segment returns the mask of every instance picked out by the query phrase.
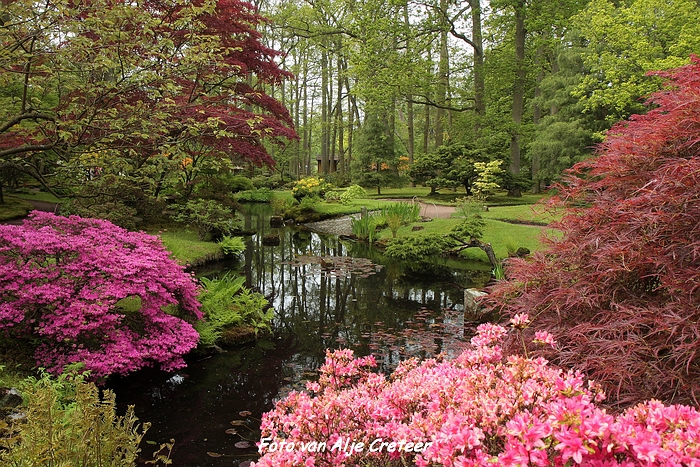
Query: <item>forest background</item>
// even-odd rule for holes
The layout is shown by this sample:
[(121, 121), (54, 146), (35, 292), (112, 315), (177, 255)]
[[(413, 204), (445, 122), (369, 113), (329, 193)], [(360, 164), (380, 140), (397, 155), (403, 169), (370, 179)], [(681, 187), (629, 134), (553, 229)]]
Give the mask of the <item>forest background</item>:
[(502, 160), (507, 173), (501, 185), (516, 196), (528, 189), (539, 193), (575, 162), (586, 159), (614, 122), (645, 111), (642, 99), (661, 85), (660, 77), (646, 75), (649, 70), (669, 69), (688, 63), (689, 55), (700, 50), (700, 8), (690, 0), (573, 1), (358, 1), (338, 0), (274, 2), (202, 1), (185, 6), (175, 2), (142, 2), (140, 10), (104, 1), (36, 4), (26, 0), (2, 3), (3, 32), (0, 81), (0, 189), (29, 176), (60, 195), (74, 199), (73, 212), (105, 218), (130, 226), (123, 220), (163, 210), (158, 200), (167, 195), (186, 201), (231, 185), (231, 176), (243, 174), (259, 187), (275, 188), (317, 172), (338, 185), (353, 183), (379, 188), (413, 181), (437, 188), (465, 187), (468, 195), (475, 176), (474, 163)]

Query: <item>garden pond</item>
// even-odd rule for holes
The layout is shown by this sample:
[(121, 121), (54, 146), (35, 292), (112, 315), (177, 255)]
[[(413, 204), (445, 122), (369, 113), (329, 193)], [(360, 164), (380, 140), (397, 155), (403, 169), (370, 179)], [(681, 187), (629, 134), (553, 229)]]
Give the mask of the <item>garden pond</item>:
[[(272, 334), (254, 342), (211, 355), (190, 355), (187, 367), (176, 373), (145, 370), (112, 381), (107, 385), (116, 392), (119, 406), (135, 405), (139, 420), (153, 423), (142, 444), (144, 462), (161, 443), (174, 439), (171, 458), (175, 467), (245, 466), (256, 459), (260, 417), (291, 390), (304, 390), (306, 382), (316, 380), (327, 349), (350, 348), (359, 356), (374, 354), (381, 371), (390, 372), (400, 360), (411, 357), (430, 357), (442, 352), (457, 353), (469, 338), (473, 325), (464, 321), (464, 289), (481, 285), (490, 278), (490, 268), (484, 264), (449, 262), (442, 259), (414, 264), (386, 261), (377, 250), (367, 245), (294, 227), (271, 228), (269, 206), (251, 205), (245, 216), (245, 229), (258, 232), (247, 239), (246, 252), (239, 258), (210, 265), (196, 272), (210, 278), (230, 271), (247, 277), (247, 286), (267, 295), (275, 310)], [(263, 237), (277, 233), (280, 244), (272, 246), (263, 245)]]

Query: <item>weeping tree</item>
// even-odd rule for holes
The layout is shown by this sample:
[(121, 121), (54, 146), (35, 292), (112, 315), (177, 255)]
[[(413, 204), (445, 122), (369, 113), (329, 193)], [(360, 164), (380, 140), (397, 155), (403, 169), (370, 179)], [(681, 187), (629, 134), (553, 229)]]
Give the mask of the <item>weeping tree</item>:
[(563, 235), (553, 239), (547, 251), (536, 254), (532, 260), (512, 260), (507, 272), (511, 279), (492, 290), (491, 303), (496, 310), (507, 315), (527, 313), (533, 318), (533, 328), (549, 330), (560, 343), (559, 351), (551, 359), (561, 366), (578, 368), (604, 386), (611, 400), (623, 407), (650, 398), (697, 404), (700, 400), (697, 382), (700, 377), (700, 343), (697, 324), (700, 319), (700, 163), (700, 58), (694, 57), (691, 64), (656, 75), (670, 80), (666, 88), (652, 95), (650, 103), (654, 108), (645, 115), (635, 115), (613, 127), (600, 147), (596, 158), (577, 164), (569, 171), (556, 204), (567, 209), (557, 227)]

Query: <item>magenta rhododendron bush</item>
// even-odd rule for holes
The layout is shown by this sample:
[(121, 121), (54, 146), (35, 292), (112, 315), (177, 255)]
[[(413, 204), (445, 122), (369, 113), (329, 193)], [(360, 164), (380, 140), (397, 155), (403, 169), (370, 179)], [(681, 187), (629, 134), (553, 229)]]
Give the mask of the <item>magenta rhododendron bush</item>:
[[(67, 364), (82, 362), (95, 378), (115, 373), (124, 374), (155, 363), (168, 370), (184, 366), (182, 356), (197, 345), (199, 336), (188, 320), (201, 319), (195, 281), (169, 255), (158, 238), (141, 232), (130, 232), (103, 220), (65, 217), (34, 211), (22, 226), (0, 225), (0, 334), (23, 345), (35, 345), (37, 364), (59, 373)], [(178, 312), (169, 315), (164, 309), (169, 305)]]
[[(593, 384), (585, 384), (581, 373), (556, 369), (544, 359), (519, 356), (504, 356), (500, 346), (507, 330), (500, 326), (485, 324), (480, 326), (470, 348), (454, 360), (406, 361), (388, 378), (370, 371), (375, 365), (373, 357), (354, 359), (351, 350), (329, 352), (318, 383), (309, 383), (311, 393), (293, 392), (263, 417), (262, 436), (259, 446), (262, 456), (255, 466), (405, 466), (561, 466), (579, 464), (593, 466), (700, 466), (700, 414), (689, 406), (666, 406), (656, 401), (642, 403), (615, 417), (596, 405), (604, 396)], [(538, 344), (554, 344), (550, 334), (538, 332)]]

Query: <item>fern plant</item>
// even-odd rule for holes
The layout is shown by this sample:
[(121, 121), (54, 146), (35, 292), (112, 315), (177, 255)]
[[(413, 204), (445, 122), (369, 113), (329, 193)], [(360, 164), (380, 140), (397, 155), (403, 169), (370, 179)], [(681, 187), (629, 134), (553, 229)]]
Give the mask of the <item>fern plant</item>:
[(270, 330), (269, 324), (275, 312), (269, 307), (269, 303), (262, 294), (251, 291), (244, 286), (245, 277), (233, 277), (229, 273), (218, 279), (200, 278), (204, 290), (198, 295), (202, 305), (201, 309), (205, 316), (205, 320), (201, 321), (195, 326), (200, 335), (200, 347), (214, 347), (227, 327), (251, 328), (256, 335), (262, 330)]
[[(9, 427), (10, 436), (0, 439), (0, 465), (14, 467), (37, 466), (56, 467), (63, 466), (86, 467), (131, 467), (136, 465), (136, 460), (140, 452), (139, 445), (149, 427), (149, 423), (139, 424), (131, 405), (123, 417), (116, 414), (114, 393), (106, 390), (101, 398), (97, 387), (92, 383), (86, 382), (77, 374), (66, 374), (54, 378), (45, 373), (39, 378), (27, 378), (21, 388), (26, 402), (26, 420), (16, 422)], [(158, 452), (152, 464), (170, 465), (169, 452), (173, 441), (165, 446), (167, 453)]]

